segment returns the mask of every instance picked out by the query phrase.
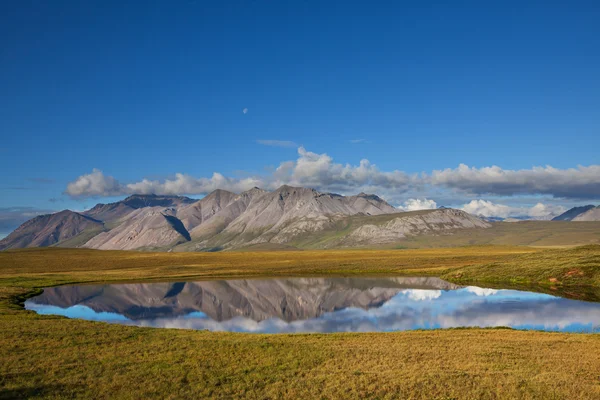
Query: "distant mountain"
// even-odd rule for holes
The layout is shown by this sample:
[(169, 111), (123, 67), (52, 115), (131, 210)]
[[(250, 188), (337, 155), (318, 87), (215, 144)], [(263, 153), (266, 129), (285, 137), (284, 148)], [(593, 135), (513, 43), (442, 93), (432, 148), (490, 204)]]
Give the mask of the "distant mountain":
[[(176, 196), (134, 195), (115, 203), (97, 205), (84, 213), (64, 212), (45, 216), (27, 222), (0, 243), (1, 249), (42, 246), (84, 247), (97, 249), (199, 251), (207, 251), (262, 246), (286, 246), (319, 248), (365, 246), (393, 243), (409, 236), (432, 234), (451, 234), (460, 229), (489, 228), (490, 224), (465, 212), (448, 208), (413, 212), (400, 212), (376, 195), (363, 193), (353, 196), (344, 196), (332, 193), (322, 193), (312, 189), (284, 185), (275, 191), (270, 192), (257, 188), (238, 194), (218, 189), (199, 200)], [(48, 226), (60, 226), (61, 234), (50, 235)]]
[(482, 215), (478, 215), (478, 217), (485, 221), (490, 222), (502, 222), (508, 219), (505, 218), (491, 216), (493, 217), (487, 217)]
[(600, 206), (598, 206), (590, 209), (576, 216), (572, 221), (600, 221)]
[(119, 219), (137, 209), (149, 207), (175, 207), (196, 202), (196, 200), (183, 196), (170, 196), (149, 194), (151, 195), (133, 195), (128, 197), (121, 201), (107, 204), (100, 203), (91, 209), (81, 214), (106, 222), (108, 222)]
[(568, 210), (562, 214), (552, 219), (554, 221), (569, 221), (573, 220), (580, 215), (596, 207), (593, 205), (585, 205), (587, 206), (575, 207)]
[(495, 216), (489, 217), (478, 215), (478, 217), (486, 221), (491, 222), (510, 222), (533, 221), (549, 221), (553, 219), (553, 215), (551, 214), (546, 216), (540, 217), (535, 217), (527, 215), (520, 215), (508, 217), (504, 218), (505, 217), (497, 217)]
[(102, 222), (81, 214), (69, 210), (65, 210), (54, 214), (41, 215), (27, 221), (0, 242), (0, 250), (12, 248), (41, 247), (45, 247), (53, 245), (62, 241), (66, 241), (75, 237), (86, 231), (99, 233), (104, 227)]

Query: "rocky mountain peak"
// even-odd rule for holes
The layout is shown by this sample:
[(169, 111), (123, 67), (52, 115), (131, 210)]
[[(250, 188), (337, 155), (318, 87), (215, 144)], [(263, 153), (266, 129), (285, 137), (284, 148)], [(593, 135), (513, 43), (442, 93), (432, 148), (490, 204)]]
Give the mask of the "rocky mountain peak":
[[(320, 247), (344, 247), (395, 242), (407, 236), (441, 232), (451, 232), (457, 229), (486, 228), (488, 224), (463, 212), (451, 209), (426, 211), (414, 213), (401, 213), (377, 195), (362, 192), (353, 196), (319, 192), (315, 189), (283, 185), (271, 193), (256, 187), (239, 194), (218, 188), (198, 201), (182, 196), (135, 194), (119, 202), (97, 205), (84, 213), (76, 213), (67, 210), (48, 216), (37, 217), (27, 222), (0, 243), (3, 248), (42, 246), (67, 244), (99, 249), (208, 250), (237, 248), (264, 244), (294, 246), (311, 238), (326, 237), (317, 241)], [(376, 220), (368, 219), (378, 215)]]

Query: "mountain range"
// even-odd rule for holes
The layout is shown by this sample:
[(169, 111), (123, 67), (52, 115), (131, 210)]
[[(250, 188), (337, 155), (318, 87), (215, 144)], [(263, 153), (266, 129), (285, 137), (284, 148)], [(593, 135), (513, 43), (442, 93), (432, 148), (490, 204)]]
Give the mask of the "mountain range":
[(463, 211), (448, 208), (407, 212), (398, 210), (376, 195), (362, 193), (352, 196), (344, 196), (332, 193), (322, 193), (312, 189), (285, 185), (271, 192), (256, 188), (237, 194), (223, 190), (216, 190), (199, 200), (181, 196), (135, 195), (114, 203), (100, 204), (84, 212), (65, 210), (58, 213), (39, 216), (27, 221), (0, 242), (0, 249), (53, 246), (66, 247), (80, 247), (108, 250), (210, 251), (243, 248), (325, 248), (381, 245), (397, 242), (409, 236), (451, 234), (459, 230), (489, 228), (491, 224)]

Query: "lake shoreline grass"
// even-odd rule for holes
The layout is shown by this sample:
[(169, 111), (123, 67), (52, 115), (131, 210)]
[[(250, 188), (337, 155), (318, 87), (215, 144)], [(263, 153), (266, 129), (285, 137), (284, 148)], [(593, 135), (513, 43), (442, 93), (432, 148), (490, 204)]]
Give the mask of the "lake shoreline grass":
[(569, 288), (588, 288), (596, 300), (600, 279), (600, 245), (568, 249), (539, 249), (503, 246), (480, 246), (449, 249), (403, 250), (371, 250), (188, 254), (119, 252), (58, 249), (0, 252), (0, 359), (0, 398), (191, 398), (213, 397), (230, 398), (400, 398), (600, 398), (600, 335), (490, 329), (462, 329), (353, 334), (287, 334), (265, 335), (131, 327), (41, 315), (23, 309), (22, 303), (44, 287), (82, 283), (220, 279), (298, 276), (436, 276), (459, 284), (534, 285), (543, 292), (577, 298), (580, 293), (569, 293)]

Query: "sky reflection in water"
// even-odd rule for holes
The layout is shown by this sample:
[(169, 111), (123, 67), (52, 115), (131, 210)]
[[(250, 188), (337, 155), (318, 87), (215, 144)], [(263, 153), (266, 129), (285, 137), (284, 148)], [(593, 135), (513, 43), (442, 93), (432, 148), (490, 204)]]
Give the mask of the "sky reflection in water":
[(498, 290), (475, 287), (461, 287), (433, 278), (298, 278), (294, 279), (250, 280), (110, 285), (66, 286), (46, 289), (43, 294), (27, 301), (26, 308), (41, 314), (61, 315), (73, 318), (149, 327), (199, 329), (218, 331), (269, 333), (317, 332), (363, 332), (462, 327), (484, 327), (507, 326), (519, 329), (576, 332), (595, 332), (600, 330), (600, 304), (566, 299), (538, 293), (509, 290)]

